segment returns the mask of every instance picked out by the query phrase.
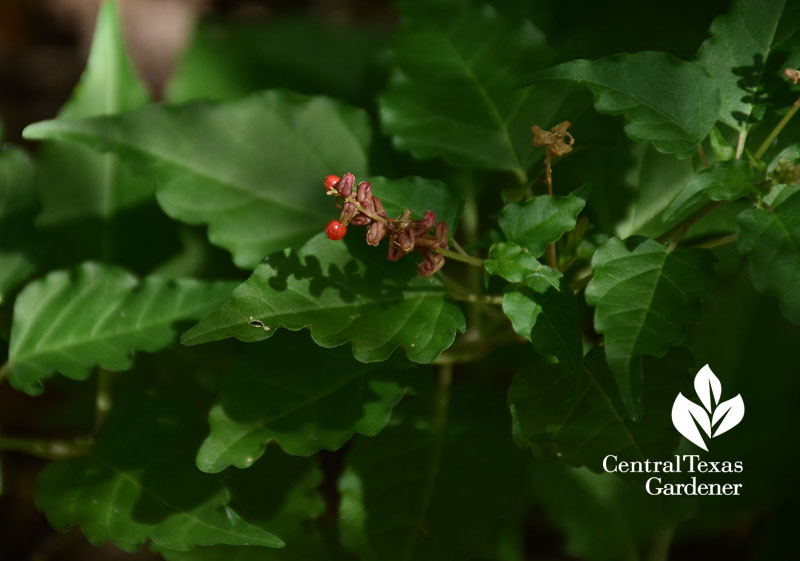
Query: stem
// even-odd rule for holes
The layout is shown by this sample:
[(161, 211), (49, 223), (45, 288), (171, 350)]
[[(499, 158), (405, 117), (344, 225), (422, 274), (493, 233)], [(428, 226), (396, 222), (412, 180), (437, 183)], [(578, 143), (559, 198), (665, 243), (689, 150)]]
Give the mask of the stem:
[(0, 382), (7, 377), (10, 372), (10, 364), (11, 363), (7, 362), (0, 366)]
[(737, 160), (741, 158), (744, 152), (745, 143), (747, 136), (747, 132), (748, 131), (744, 130), (739, 133), (739, 136), (735, 154), (735, 157)]
[(661, 243), (670, 242), (668, 249), (671, 253), (679, 242), (688, 232), (692, 225), (707, 215), (723, 203), (721, 201), (711, 201), (695, 213), (682, 222), (674, 228), (656, 239)]
[[(550, 156), (549, 148), (545, 158), (546, 174), (546, 180), (548, 192), (548, 195), (552, 197), (554, 193), (553, 190), (552, 174), (551, 155)], [(557, 269), (558, 260), (555, 242), (547, 245), (546, 255), (547, 261), (549, 266), (554, 269)]]
[(479, 268), (484, 268), (484, 261), (479, 258), (470, 256), (439, 248), (431, 248), (430, 251), (440, 254), (450, 259), (463, 262)]
[(98, 430), (105, 420), (113, 405), (111, 390), (113, 379), (113, 373), (101, 368), (98, 372), (97, 391), (95, 401), (95, 432)]
[(754, 155), (755, 159), (759, 161), (774, 140), (797, 112), (800, 107), (800, 97), (793, 104), (787, 113), (783, 117), (760, 146)]
[[(382, 217), (373, 212), (372, 212), (365, 208), (355, 199), (351, 197), (342, 197), (346, 203), (347, 202), (352, 203), (359, 211), (372, 219), (384, 223), (382, 224), (387, 224), (390, 222), (384, 217)], [(326, 192), (328, 195), (343, 196), (334, 188), (332, 188)]]
[(465, 256), (470, 256), (457, 241), (453, 238), (450, 239), (450, 244), (455, 248), (458, 253)]
[(14, 438), (0, 436), (0, 451), (10, 451), (21, 452), (36, 457), (51, 460), (59, 460), (78, 456), (86, 454), (91, 446), (93, 438), (85, 436), (67, 440), (57, 439), (52, 440), (40, 439)]
[(695, 248), (702, 248), (709, 249), (720, 246), (728, 244), (734, 242), (738, 240), (739, 235), (738, 233), (734, 233), (723, 236), (690, 246), (690, 247)]
[(468, 293), (463, 294), (452, 294), (451, 297), (453, 300), (466, 302), (487, 304), (494, 305), (502, 305), (503, 301), (503, 295), (483, 295)]
[(703, 148), (702, 145), (698, 145), (698, 153), (702, 163), (703, 164), (705, 168), (709, 168), (710, 166), (706, 156)]

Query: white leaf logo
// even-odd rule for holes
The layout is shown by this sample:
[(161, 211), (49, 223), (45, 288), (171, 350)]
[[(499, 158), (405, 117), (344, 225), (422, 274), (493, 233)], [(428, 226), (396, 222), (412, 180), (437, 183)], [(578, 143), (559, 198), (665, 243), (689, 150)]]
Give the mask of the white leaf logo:
[(701, 429), (709, 439), (715, 437), (733, 428), (740, 423), (744, 415), (744, 403), (740, 394), (726, 401), (719, 403), (722, 391), (721, 383), (709, 366), (705, 365), (697, 374), (694, 380), (695, 391), (703, 406), (698, 405), (679, 393), (673, 404), (672, 413), (672, 420), (675, 427), (685, 438), (702, 449), (708, 451)]

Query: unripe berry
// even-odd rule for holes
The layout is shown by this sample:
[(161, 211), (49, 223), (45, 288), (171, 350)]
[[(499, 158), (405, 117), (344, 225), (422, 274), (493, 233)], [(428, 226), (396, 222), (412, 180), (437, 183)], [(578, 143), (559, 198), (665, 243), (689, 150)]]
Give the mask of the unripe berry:
[(337, 241), (342, 239), (346, 235), (347, 231), (347, 226), (343, 224), (338, 220), (333, 219), (326, 226), (325, 230), (327, 237), (331, 240)]
[(324, 181), (324, 186), (325, 184), (326, 191), (330, 191), (330, 189), (334, 187), (340, 180), (340, 177), (332, 174), (326, 177)]

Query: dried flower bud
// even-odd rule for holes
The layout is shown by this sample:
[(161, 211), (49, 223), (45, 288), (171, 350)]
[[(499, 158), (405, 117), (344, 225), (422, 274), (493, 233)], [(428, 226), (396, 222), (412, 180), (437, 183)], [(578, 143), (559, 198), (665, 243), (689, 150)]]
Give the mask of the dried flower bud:
[(379, 198), (377, 196), (373, 196), (372, 199), (376, 215), (386, 218), (387, 214), (383, 205)]
[(435, 214), (431, 211), (426, 211), (422, 219), (414, 222), (413, 227), (414, 233), (418, 236), (422, 236), (426, 235), (434, 224), (435, 220)]
[(366, 235), (366, 240), (369, 245), (373, 246), (377, 246), (381, 240), (385, 237), (387, 233), (387, 229), (384, 223), (379, 221), (375, 221), (369, 228)]
[(351, 173), (347, 172), (335, 186), (335, 188), (341, 196), (346, 197), (351, 197), (355, 183), (355, 176)]
[[(356, 226), (361, 226), (369, 224), (373, 220), (363, 213), (359, 213), (351, 219), (350, 223)], [(350, 204), (352, 203), (347, 203)]]
[(357, 188), (357, 194), (356, 199), (360, 204), (364, 205), (369, 198), (371, 203), (372, 192), (371, 189), (371, 185), (368, 181), (363, 181), (358, 183)]
[(572, 146), (574, 143), (574, 139), (568, 130), (571, 124), (569, 121), (563, 121), (552, 128), (551, 131), (547, 131), (536, 125), (532, 126), (531, 130), (534, 136), (533, 141), (533, 145), (539, 147), (545, 146), (549, 156), (562, 156), (572, 151)]
[(427, 249), (422, 249), (423, 260), (418, 265), (417, 269), (419, 274), (424, 277), (431, 277), (445, 265), (445, 258), (440, 254), (432, 252)]
[(800, 81), (800, 70), (788, 68), (785, 68), (783, 71), (784, 75), (793, 83), (791, 84), (797, 85)]
[(397, 261), (405, 255), (400, 249), (398, 241), (398, 233), (394, 233), (390, 236), (389, 249), (388, 247), (387, 258), (391, 261)]
[(408, 253), (414, 250), (415, 246), (415, 241), (416, 237), (414, 232), (412, 228), (399, 231), (397, 237), (397, 244), (400, 250), (404, 253)]
[(442, 249), (448, 249), (449, 245), (449, 225), (445, 222), (441, 221), (436, 224), (435, 231), (436, 238), (439, 243), (439, 247)]
[(340, 217), (340, 222), (345, 225), (350, 223), (356, 215), (357, 211), (356, 205), (350, 202), (346, 202), (343, 207)]

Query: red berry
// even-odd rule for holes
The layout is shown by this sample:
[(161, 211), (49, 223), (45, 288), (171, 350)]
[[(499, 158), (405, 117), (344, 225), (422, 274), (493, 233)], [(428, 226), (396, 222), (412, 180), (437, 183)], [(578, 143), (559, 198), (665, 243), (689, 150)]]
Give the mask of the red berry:
[(347, 226), (343, 224), (338, 220), (333, 219), (327, 225), (325, 229), (326, 234), (328, 238), (335, 241), (340, 240), (346, 235), (347, 231)]
[(330, 174), (332, 175), (329, 175), (325, 178), (324, 183), (326, 190), (328, 191), (332, 188), (340, 181), (340, 177)]

